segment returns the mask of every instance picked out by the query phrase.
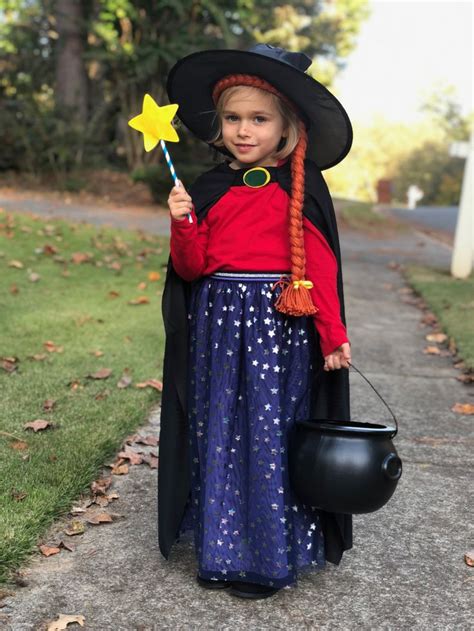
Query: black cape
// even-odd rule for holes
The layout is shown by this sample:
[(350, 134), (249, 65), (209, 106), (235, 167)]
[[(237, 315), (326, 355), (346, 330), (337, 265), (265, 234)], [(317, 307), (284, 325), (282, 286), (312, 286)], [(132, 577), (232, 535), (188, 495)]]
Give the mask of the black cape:
[[(189, 298), (191, 283), (186, 282), (174, 271), (170, 257), (168, 265), (162, 304), (162, 310), (166, 337), (164, 358), (158, 481), (159, 545), (162, 555), (167, 559), (176, 540), (191, 486), (191, 477), (188, 454), (189, 444), (189, 432), (187, 422), (187, 376), (188, 338), (187, 302)], [(341, 310), (341, 319), (345, 323), (342, 269), (338, 232), (333, 205), (328, 189), (319, 169), (313, 162), (305, 160), (305, 192), (304, 215), (322, 232), (335, 255), (338, 263), (337, 286)], [(312, 390), (311, 418), (350, 421), (349, 392), (349, 377), (347, 368), (327, 372), (323, 370), (324, 361), (316, 332), (314, 348), (316, 356), (313, 364), (316, 368)], [(228, 190), (230, 186), (240, 184), (244, 170), (234, 170), (226, 163), (221, 163), (198, 178), (189, 190), (200, 223), (209, 210)], [(326, 560), (338, 565), (344, 551), (352, 547), (352, 515), (321, 511), (321, 522), (324, 534)], [(291, 181), (290, 160), (282, 166), (269, 168), (272, 176), (287, 193), (291, 194)]]

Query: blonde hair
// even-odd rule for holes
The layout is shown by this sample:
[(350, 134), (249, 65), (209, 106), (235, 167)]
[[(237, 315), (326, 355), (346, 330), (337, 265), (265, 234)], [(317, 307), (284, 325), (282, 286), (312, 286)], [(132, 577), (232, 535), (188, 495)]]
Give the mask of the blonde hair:
[(275, 153), (274, 157), (278, 160), (284, 159), (291, 155), (297, 145), (299, 138), (299, 120), (297, 115), (291, 107), (277, 95), (257, 87), (241, 85), (237, 85), (225, 89), (220, 95), (216, 104), (216, 111), (218, 124), (218, 128), (215, 134), (208, 142), (217, 147), (223, 147), (224, 145), (222, 134), (222, 118), (223, 112), (230, 98), (239, 91), (244, 90), (256, 90), (270, 95), (273, 104), (282, 117), (287, 135), (283, 147)]
[[(306, 263), (303, 228), (303, 210), (305, 189), (305, 160), (308, 138), (305, 124), (299, 117), (291, 100), (264, 79), (253, 75), (242, 74), (226, 75), (215, 84), (212, 93), (212, 98), (216, 107), (225, 91), (229, 93), (230, 89), (248, 86), (265, 91), (273, 96), (280, 111), (285, 111), (284, 118), (290, 132), (290, 120), (296, 120), (296, 146), (292, 147), (289, 142), (277, 154), (282, 155), (291, 155), (291, 193), (289, 205), (289, 233), (291, 264), (291, 279), (283, 277), (274, 286), (281, 286), (282, 290), (275, 303), (275, 308), (283, 313), (294, 316), (303, 316), (315, 314), (319, 309), (313, 304), (310, 290), (313, 286), (312, 282), (305, 278)], [(282, 107), (288, 108), (288, 114)]]

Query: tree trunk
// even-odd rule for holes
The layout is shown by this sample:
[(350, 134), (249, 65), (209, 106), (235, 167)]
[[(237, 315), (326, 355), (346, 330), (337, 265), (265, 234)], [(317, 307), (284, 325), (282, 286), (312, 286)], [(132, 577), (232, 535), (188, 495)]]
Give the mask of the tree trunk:
[(65, 107), (74, 108), (76, 120), (84, 125), (87, 121), (88, 105), (88, 80), (83, 56), (84, 52), (84, 20), (83, 1), (73, 0), (57, 0), (55, 9), (56, 25), (58, 36), (56, 55), (56, 102), (59, 107)]

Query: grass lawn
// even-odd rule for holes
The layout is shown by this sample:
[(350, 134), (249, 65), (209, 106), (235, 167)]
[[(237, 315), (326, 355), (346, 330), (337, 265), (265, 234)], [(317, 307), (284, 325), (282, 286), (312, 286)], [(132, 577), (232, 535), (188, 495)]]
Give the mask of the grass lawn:
[[(0, 318), (0, 580), (6, 580), (9, 574), (35, 547), (38, 537), (57, 516), (68, 511), (74, 499), (85, 490), (125, 437), (145, 421), (148, 410), (160, 395), (152, 388), (137, 389), (134, 384), (151, 378), (160, 379), (164, 336), (161, 320), (161, 297), (164, 280), (164, 266), (168, 256), (167, 239), (111, 229), (101, 229), (58, 221), (45, 222), (31, 217), (0, 212), (0, 265), (1, 273)], [(36, 433), (24, 429), (24, 424), (37, 419), (50, 420), (55, 426)], [(134, 380), (131, 386), (121, 389), (116, 385), (126, 369)], [(107, 379), (96, 379), (87, 377), (105, 367), (113, 371)], [(52, 411), (43, 408), (45, 400), (55, 401)], [(129, 301), (138, 299), (141, 304), (131, 305)]]
[(336, 205), (339, 210), (339, 219), (340, 225), (354, 230), (358, 230), (366, 232), (382, 232), (386, 230), (392, 230), (403, 231), (408, 229), (406, 225), (396, 219), (373, 210), (374, 203), (354, 201), (339, 199), (335, 201)]
[(415, 266), (411, 266), (406, 269), (406, 277), (417, 293), (421, 295), (431, 310), (437, 317), (445, 333), (454, 339), (459, 354), (464, 361), (467, 369), (474, 370), (474, 275), (465, 280), (454, 279), (447, 271)]

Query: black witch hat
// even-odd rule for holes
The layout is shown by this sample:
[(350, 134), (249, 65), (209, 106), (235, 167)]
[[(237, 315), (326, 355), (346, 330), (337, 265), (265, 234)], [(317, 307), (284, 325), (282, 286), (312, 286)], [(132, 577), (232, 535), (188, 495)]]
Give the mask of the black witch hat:
[[(260, 77), (270, 83), (293, 103), (306, 126), (308, 135), (307, 155), (321, 170), (329, 168), (342, 161), (349, 151), (352, 143), (352, 128), (348, 115), (341, 104), (328, 89), (305, 72), (311, 64), (311, 59), (303, 53), (292, 52), (265, 44), (258, 44), (245, 51), (235, 50), (211, 50), (194, 53), (179, 60), (171, 70), (168, 78), (167, 89), (170, 102), (179, 104), (178, 117), (197, 137), (206, 142), (216, 134), (218, 123), (212, 93), (214, 85), (225, 76), (235, 74), (248, 74)], [(225, 155), (230, 155), (225, 147), (214, 147)]]

